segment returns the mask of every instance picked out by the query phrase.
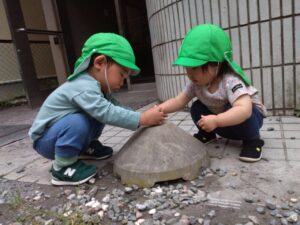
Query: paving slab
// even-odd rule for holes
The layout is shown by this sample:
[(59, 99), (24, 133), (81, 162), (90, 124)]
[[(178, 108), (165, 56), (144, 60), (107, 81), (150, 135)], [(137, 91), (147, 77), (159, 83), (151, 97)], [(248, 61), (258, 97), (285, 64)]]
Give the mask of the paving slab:
[(24, 164), (23, 170), (24, 172), (19, 173), (15, 171), (12, 172), (5, 176), (6, 179), (13, 180), (17, 180), (22, 182), (26, 182), (44, 184), (50, 184), (51, 176), (50, 171), (52, 163), (51, 160), (48, 160), (42, 157), (38, 156), (39, 157), (30, 163), (25, 165)]
[(281, 138), (282, 136), (282, 135), (281, 131), (274, 131), (276, 130), (272, 131), (267, 131), (263, 130), (262, 132), (261, 130), (261, 136), (263, 139), (270, 138)]
[(267, 139), (264, 139), (265, 143), (264, 148), (284, 148), (284, 143), (282, 139), (278, 139), (271, 138)]
[(297, 149), (289, 149), (287, 152), (287, 156), (288, 160), (293, 161), (298, 161), (299, 164), (300, 158), (300, 150), (299, 148)]
[(17, 171), (21, 169), (28, 164), (32, 163), (32, 162), (38, 158), (39, 158), (39, 156), (33, 149), (32, 151), (32, 146), (28, 137), (24, 139), (10, 144), (2, 147), (0, 149), (1, 158), (0, 163), (0, 176), (4, 176), (12, 172), (13, 171)]
[(291, 139), (285, 139), (286, 148), (291, 149), (300, 148), (300, 139), (293, 140)]
[(265, 131), (271, 128), (272, 128), (276, 131), (279, 131), (281, 129), (281, 125), (279, 123), (275, 124), (265, 123), (266, 120), (265, 120), (263, 125), (261, 129), (261, 131)]
[(283, 161), (286, 160), (285, 152), (283, 148), (282, 149), (278, 148), (279, 149), (269, 148), (264, 148), (263, 154), (263, 158), (267, 159), (268, 160), (279, 160)]
[(22, 124), (18, 125), (0, 125), (0, 147), (3, 146), (4, 146), (10, 143), (21, 140), (28, 136), (28, 130), (30, 126), (31, 125), (25, 124)]
[(284, 132), (285, 131), (300, 131), (300, 127), (298, 122), (298, 125), (297, 123), (295, 124), (282, 124)]
[(291, 139), (297, 139), (295, 138), (300, 139), (300, 132), (294, 132), (297, 130), (290, 131), (292, 130), (288, 130), (283, 132), (284, 134), (284, 138)]

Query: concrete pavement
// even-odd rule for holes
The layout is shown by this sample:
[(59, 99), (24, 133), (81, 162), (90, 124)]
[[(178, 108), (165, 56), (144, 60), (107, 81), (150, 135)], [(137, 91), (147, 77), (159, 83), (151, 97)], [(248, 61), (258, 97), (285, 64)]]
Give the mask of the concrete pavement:
[[(293, 196), (300, 199), (300, 181), (299, 177), (300, 167), (300, 118), (288, 116), (273, 116), (265, 119), (261, 133), (262, 137), (265, 141), (265, 145), (263, 149), (263, 159), (257, 163), (243, 163), (238, 160), (241, 142), (221, 139), (207, 145), (208, 152), (211, 158), (211, 168), (215, 171), (225, 171), (224, 176), (220, 176), (219, 180), (214, 180), (213, 187), (210, 193), (210, 204), (217, 205), (223, 207), (238, 207), (243, 198), (251, 196), (256, 198), (271, 199), (275, 201), (285, 201), (289, 197), (288, 192), (294, 192)], [(22, 182), (31, 182), (50, 185), (50, 174), (48, 171), (52, 162), (41, 157), (31, 148), (31, 144), (29, 139), (24, 133), (11, 143), (1, 144), (0, 151), (0, 176), (6, 179), (15, 180)], [(23, 127), (31, 124), (38, 110), (32, 110), (23, 105), (18, 107), (0, 110), (0, 121), (2, 127), (17, 126)], [(107, 125), (100, 139), (103, 144), (113, 147), (116, 154), (134, 132), (128, 130)], [(196, 129), (188, 112), (181, 111), (176, 113), (170, 114), (168, 120), (190, 134), (196, 133)], [(100, 169), (113, 160), (113, 158), (105, 161), (94, 162)], [(154, 102), (138, 110), (141, 111), (153, 106), (157, 102)]]

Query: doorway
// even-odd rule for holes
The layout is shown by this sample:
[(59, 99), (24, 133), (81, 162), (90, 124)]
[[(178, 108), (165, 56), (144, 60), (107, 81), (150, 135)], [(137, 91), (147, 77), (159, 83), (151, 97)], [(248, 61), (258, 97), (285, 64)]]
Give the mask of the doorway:
[(125, 0), (119, 1), (121, 24), (118, 23), (114, 1), (98, 0), (91, 0), (87, 1), (81, 0), (67, 0), (63, 1), (57, 0), (57, 5), (62, 29), (64, 33), (66, 42), (66, 48), (70, 71), (73, 71), (73, 67), (76, 60), (80, 55), (80, 52), (84, 42), (88, 37), (94, 33), (103, 32), (108, 32), (119, 33), (119, 26), (122, 26), (123, 34), (131, 44), (135, 53), (136, 59), (136, 64), (140, 67), (142, 71), (140, 75), (131, 78), (131, 83), (138, 83), (155, 82), (154, 69), (152, 55), (150, 34), (149, 30), (145, 0)]

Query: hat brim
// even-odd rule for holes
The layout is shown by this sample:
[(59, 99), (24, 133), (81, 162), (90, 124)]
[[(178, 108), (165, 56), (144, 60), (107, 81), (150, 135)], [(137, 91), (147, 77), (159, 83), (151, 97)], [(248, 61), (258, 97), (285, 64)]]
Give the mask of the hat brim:
[(174, 66), (179, 66), (190, 67), (194, 67), (201, 66), (207, 63), (209, 61), (205, 60), (202, 60), (190, 58), (184, 57), (178, 57), (173, 63)]
[(131, 76), (135, 76), (139, 74), (141, 70), (141, 69), (131, 62), (127, 60), (120, 58), (115, 57), (111, 57), (115, 62), (122, 66), (126, 68), (131, 69), (131, 73), (130, 74)]
[[(73, 73), (74, 74), (69, 75), (67, 79), (69, 81), (74, 79), (80, 75), (83, 72), (87, 69), (90, 62), (91, 56), (89, 56), (86, 58), (78, 65)], [(140, 69), (139, 67), (138, 67), (134, 64), (128, 61), (118, 58), (113, 57), (112, 59), (117, 63), (126, 68), (132, 69), (131, 70), (130, 76), (135, 76), (139, 74), (141, 70)]]
[[(190, 58), (184, 57), (179, 57), (173, 62), (173, 66), (177, 66), (192, 67), (196, 67), (201, 66), (209, 62), (206, 60), (202, 60)], [(232, 60), (231, 60), (227, 57), (225, 57), (225, 59), (233, 70), (233, 71), (239, 75), (247, 86), (251, 85), (251, 81), (249, 79), (244, 73), (241, 67)]]

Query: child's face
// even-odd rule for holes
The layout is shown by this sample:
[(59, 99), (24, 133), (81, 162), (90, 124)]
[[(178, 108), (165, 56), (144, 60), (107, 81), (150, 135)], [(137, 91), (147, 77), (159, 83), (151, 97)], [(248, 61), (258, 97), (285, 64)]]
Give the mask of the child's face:
[(187, 75), (190, 80), (195, 84), (200, 86), (204, 86), (207, 85), (213, 81), (216, 76), (216, 74), (213, 70), (212, 66), (209, 65), (206, 69), (202, 69), (204, 68), (200, 66), (198, 67), (186, 67)]
[[(95, 79), (99, 81), (101, 85), (101, 89), (106, 93), (109, 93), (109, 89), (112, 91), (114, 91), (118, 90), (123, 86), (125, 77), (126, 78), (128, 78), (130, 71), (130, 69), (125, 68), (114, 62), (107, 62), (106, 57), (102, 55), (100, 55), (95, 58), (93, 66), (90, 70), (89, 72)], [(109, 88), (108, 87), (109, 84)]]
[(107, 79), (110, 86), (110, 89), (113, 91), (119, 90), (123, 85), (124, 83), (124, 79), (128, 78), (130, 71), (130, 70), (119, 65), (115, 63), (109, 63), (107, 66)]

